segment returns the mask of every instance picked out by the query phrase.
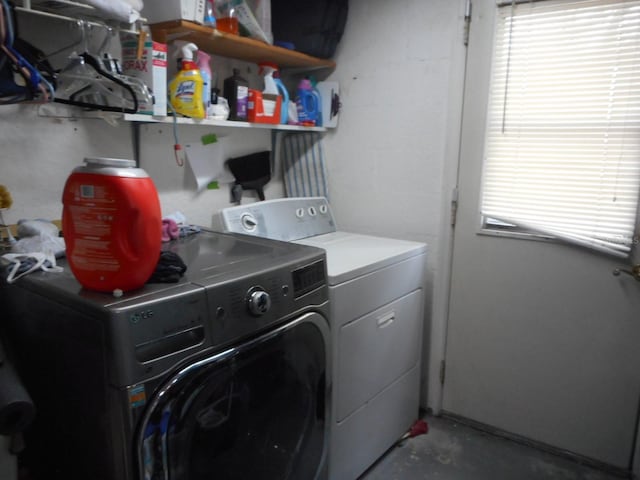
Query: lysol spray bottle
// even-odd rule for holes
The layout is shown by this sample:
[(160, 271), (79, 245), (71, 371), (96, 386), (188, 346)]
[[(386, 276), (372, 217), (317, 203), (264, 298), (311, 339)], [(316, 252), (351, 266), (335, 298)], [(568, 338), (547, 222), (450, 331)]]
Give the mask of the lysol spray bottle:
[(170, 102), (175, 112), (188, 117), (197, 118), (205, 118), (205, 111), (203, 101), (203, 94), (204, 82), (200, 70), (193, 59), (195, 53), (198, 49), (196, 45), (192, 43), (188, 43), (182, 47), (182, 57), (180, 69), (174, 78), (169, 84)]

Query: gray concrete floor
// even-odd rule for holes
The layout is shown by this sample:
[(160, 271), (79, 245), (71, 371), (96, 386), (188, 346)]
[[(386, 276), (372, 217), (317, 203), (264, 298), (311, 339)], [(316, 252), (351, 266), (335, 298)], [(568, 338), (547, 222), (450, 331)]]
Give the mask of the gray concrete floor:
[(429, 433), (408, 440), (391, 450), (362, 476), (359, 480), (523, 480), (618, 480), (622, 478), (578, 463), (570, 459), (552, 454), (484, 432), (446, 418), (426, 415), (424, 418), (429, 426)]

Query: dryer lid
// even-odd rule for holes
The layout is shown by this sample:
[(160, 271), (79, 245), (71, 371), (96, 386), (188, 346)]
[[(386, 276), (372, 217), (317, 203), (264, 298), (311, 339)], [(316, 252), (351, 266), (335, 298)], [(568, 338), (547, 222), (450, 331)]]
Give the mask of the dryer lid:
[(323, 248), (327, 254), (327, 265), (329, 285), (337, 285), (387, 266), (426, 252), (427, 247), (424, 243), (338, 231), (322, 235), (296, 240), (295, 243)]

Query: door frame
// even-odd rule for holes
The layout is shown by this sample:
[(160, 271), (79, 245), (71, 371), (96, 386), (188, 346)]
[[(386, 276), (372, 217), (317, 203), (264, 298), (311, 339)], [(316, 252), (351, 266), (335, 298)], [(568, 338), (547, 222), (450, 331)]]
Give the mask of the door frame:
[(442, 411), (444, 363), (446, 351), (447, 325), (448, 321), (454, 238), (455, 231), (452, 219), (455, 215), (455, 210), (457, 203), (457, 188), (458, 184), (466, 76), (468, 34), (472, 23), (473, 8), (471, 0), (458, 0), (458, 15), (457, 30), (455, 35), (456, 41), (451, 50), (451, 63), (449, 71), (448, 114), (446, 121), (446, 144), (443, 166), (442, 188), (443, 196), (439, 224), (438, 258), (434, 277), (430, 328), (424, 328), (425, 336), (423, 344), (430, 346), (423, 362), (423, 371), (427, 372), (427, 384), (423, 385), (421, 403), (423, 407), (431, 410), (436, 416)]

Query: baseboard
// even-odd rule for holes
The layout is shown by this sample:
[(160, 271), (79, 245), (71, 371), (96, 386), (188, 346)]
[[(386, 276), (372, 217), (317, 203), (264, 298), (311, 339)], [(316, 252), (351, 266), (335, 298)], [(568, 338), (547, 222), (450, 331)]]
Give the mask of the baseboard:
[(459, 415), (442, 410), (440, 416), (465, 425), (480, 431), (507, 439), (508, 440), (534, 448), (575, 462), (579, 464), (591, 467), (621, 478), (628, 479), (633, 479), (634, 475), (631, 471), (612, 465), (559, 448), (518, 435)]

